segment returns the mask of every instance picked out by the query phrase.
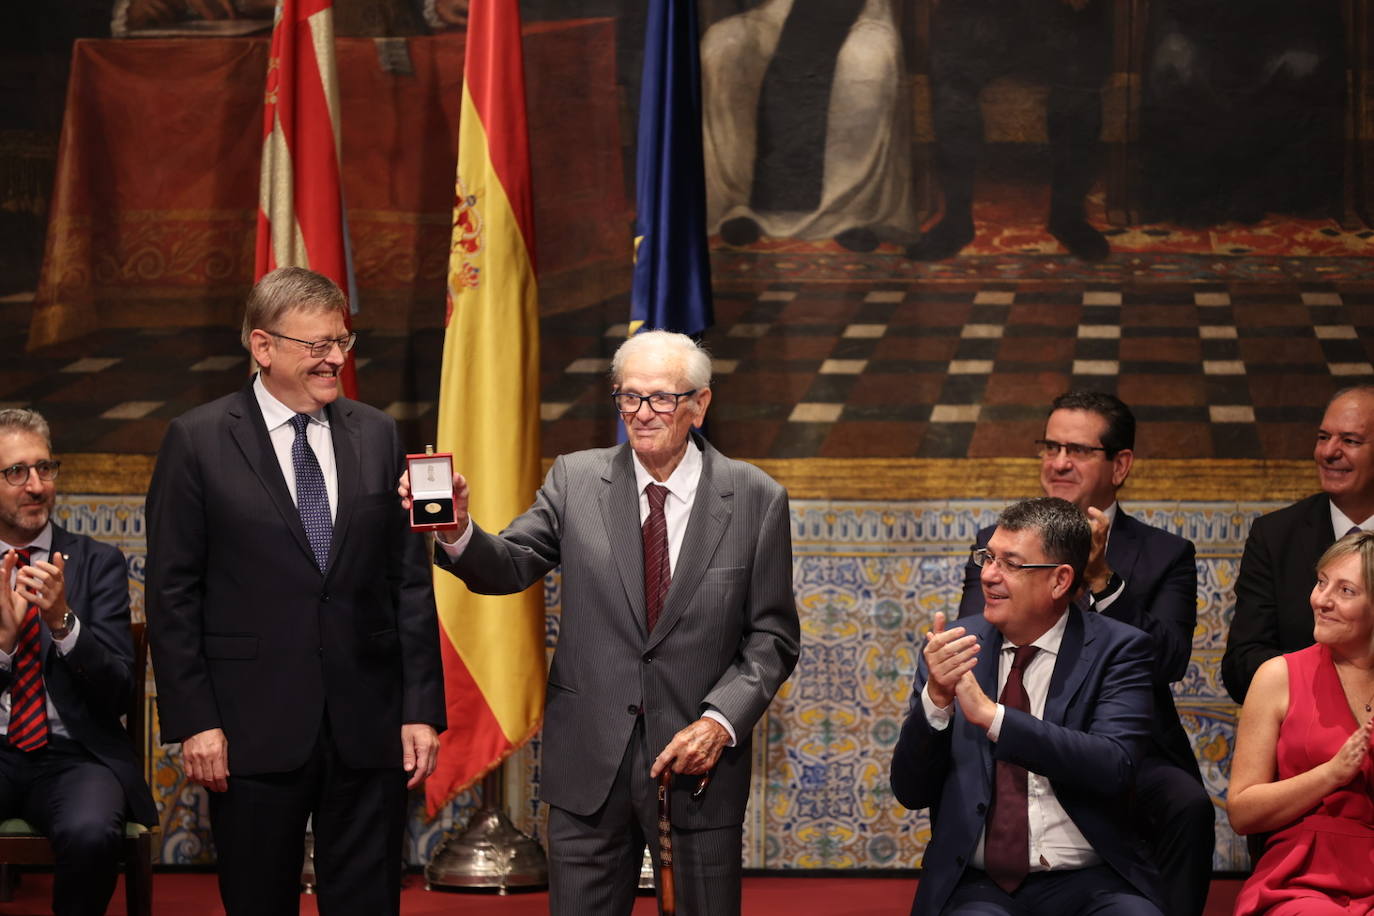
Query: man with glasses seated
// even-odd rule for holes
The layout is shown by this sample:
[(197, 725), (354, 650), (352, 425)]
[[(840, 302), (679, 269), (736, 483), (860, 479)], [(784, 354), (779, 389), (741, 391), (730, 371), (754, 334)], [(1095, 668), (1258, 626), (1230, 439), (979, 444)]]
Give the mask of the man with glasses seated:
[(40, 414), (26, 409), (0, 410), (0, 681), (0, 818), (23, 817), (50, 838), (55, 857), (54, 914), (104, 914), (116, 885), (126, 818), (148, 825), (157, 823), (156, 811), (121, 719), (134, 686), (134, 656), (130, 633), (130, 596), (125, 559), (117, 548), (70, 532), (51, 521), (60, 462), (52, 458), (49, 426)]
[[(645, 330), (621, 344), (612, 361), (612, 398), (628, 435), (628, 444), (557, 457), (530, 508), (495, 535), (467, 515), (467, 485), (460, 473), (454, 479), (459, 530), (440, 533), (436, 560), (478, 594), (508, 594), (525, 590), (561, 564), (563, 601), (557, 648), (548, 675), (540, 795), (549, 806), (550, 912), (556, 915), (628, 916), (633, 908), (645, 839), (658, 835), (655, 781), (664, 771), (677, 774), (672, 783), (673, 860), (679, 913), (739, 914), (743, 824), (750, 784), (752, 730), (799, 657), (799, 623), (793, 596), (789, 506), (785, 489), (753, 465), (726, 458), (698, 433), (712, 399), (710, 358), (703, 349), (683, 334)], [(408, 480), (399, 489), (408, 509)]]
[(398, 913), (407, 791), (432, 771), (445, 712), (432, 577), (423, 537), (413, 532), (393, 493), (405, 459), (395, 421), (382, 411), (339, 396), (339, 373), (356, 338), (347, 330), (345, 296), (327, 276), (287, 266), (266, 274), (249, 295), (241, 339), (260, 371), (240, 390), (174, 419), (161, 445), (148, 496), (147, 608), (163, 741), (180, 743), (186, 778), (207, 788), (221, 896), (229, 916), (298, 912), (305, 823), (312, 815), (321, 914)]
[(893, 754), (889, 779), (895, 798), (909, 809), (930, 808), (931, 834), (912, 911), (915, 916), (1122, 914), (1126, 916), (1161, 916), (1158, 873), (1145, 857), (1131, 822), (1129, 796), (1150, 735), (1152, 650), (1147, 634), (1073, 603), (1090, 553), (1092, 534), (1086, 518), (1072, 503), (1051, 496), (1018, 502), (1004, 510), (986, 548), (976, 551), (986, 610), (947, 627), (939, 612), (924, 644), (908, 713)]
[[(1150, 635), (1154, 660), (1152, 675), (1155, 709), (1149, 746), (1136, 781), (1136, 811), (1157, 867), (1168, 878), (1166, 911), (1174, 916), (1194, 916), (1203, 912), (1210, 881), (1215, 837), (1215, 810), (1204, 786), (1190, 742), (1176, 710), (1170, 685), (1184, 677), (1189, 662), (1196, 619), (1197, 578), (1194, 546), (1189, 540), (1132, 518), (1116, 500), (1134, 464), (1135, 419), (1128, 406), (1112, 395), (1090, 391), (1066, 393), (1054, 399), (1042, 439), (1036, 443), (1041, 460), (1040, 481), (1044, 494), (1068, 499), (1086, 513), (1093, 530), (1093, 546), (1085, 572), (1082, 602), (1086, 608), (1135, 626)], [(983, 612), (984, 600), (976, 558), (967, 564), (959, 617)], [(993, 527), (980, 531), (974, 548), (987, 546)]]

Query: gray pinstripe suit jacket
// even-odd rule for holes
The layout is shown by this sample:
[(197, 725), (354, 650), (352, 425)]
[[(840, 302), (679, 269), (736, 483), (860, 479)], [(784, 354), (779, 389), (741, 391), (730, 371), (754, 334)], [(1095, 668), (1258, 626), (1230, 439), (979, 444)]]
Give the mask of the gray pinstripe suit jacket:
[(742, 824), (749, 791), (751, 731), (799, 657), (799, 625), (791, 584), (790, 519), (786, 491), (757, 467), (726, 458), (694, 433), (691, 444), (704, 450), (702, 475), (661, 618), (651, 634), (646, 632), (638, 497), (629, 445), (579, 452), (557, 458), (531, 507), (497, 536), (476, 527), (466, 551), (454, 562), (439, 550), (437, 560), (477, 593), (502, 594), (522, 590), (562, 564), (562, 615), (557, 647), (551, 668), (544, 726), (541, 798), (579, 816), (593, 814), (606, 800), (642, 705), (650, 758), (710, 705), (722, 713), (736, 730), (739, 745), (724, 750), (709, 790), (699, 799), (690, 798), (695, 779), (679, 779), (672, 806), (674, 823), (689, 830)]

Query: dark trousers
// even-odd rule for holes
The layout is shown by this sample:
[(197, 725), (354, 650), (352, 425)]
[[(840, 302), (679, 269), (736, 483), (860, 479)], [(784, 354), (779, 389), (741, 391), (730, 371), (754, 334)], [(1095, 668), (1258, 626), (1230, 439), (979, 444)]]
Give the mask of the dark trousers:
[(931, 50), (931, 82), (936, 143), (936, 166), (948, 218), (970, 219), (976, 166), (984, 139), (979, 93), (992, 80), (1007, 75), (1023, 76), (1049, 85), (1047, 130), (1052, 156), (1051, 209), (1053, 217), (1081, 217), (1084, 199), (1095, 178), (1102, 121), (1100, 92), (1110, 61), (1109, 4), (1104, 0), (1092, 0), (1083, 11), (1074, 10), (1062, 0), (960, 0), (938, 4), (933, 12)]
[[(649, 778), (650, 765), (658, 750), (647, 754), (642, 721), (634, 731), (606, 803), (592, 815), (583, 817), (550, 805), (548, 826), (550, 882), (550, 913), (554, 916), (627, 916), (632, 910), (647, 837), (656, 868), (658, 864), (657, 783)], [(742, 826), (703, 830), (672, 829), (677, 912), (683, 916), (739, 916), (742, 867)]]
[(49, 837), (55, 857), (53, 912), (61, 916), (105, 913), (116, 884), (126, 808), (125, 794), (114, 773), (74, 740), (53, 735), (44, 749), (28, 752), (12, 749), (0, 735), (0, 817), (21, 816)]
[(1142, 836), (1146, 839), (1152, 861), (1163, 878), (1161, 888), (1169, 916), (1201, 916), (1205, 908), (1212, 872), (1212, 863), (1215, 840), (1215, 809), (1204, 787), (1193, 774), (1158, 756), (1146, 755), (1138, 771), (1135, 792), (1135, 806)]
[(230, 774), (226, 793), (209, 793), (212, 834), (217, 849), (219, 888), (227, 916), (296, 916), (300, 908), (300, 883), (307, 819), (313, 816), (318, 903), (321, 914), (371, 916), (399, 913), (402, 843), (405, 818), (405, 773), (400, 769), (352, 769), (340, 760), (327, 728), (323, 726), (315, 748), (304, 766), (288, 772), (245, 776)]
[(1089, 868), (1031, 873), (1013, 894), (1007, 894), (982, 871), (968, 868), (942, 912), (942, 916), (1099, 916), (1162, 916), (1161, 911), (1106, 864)]

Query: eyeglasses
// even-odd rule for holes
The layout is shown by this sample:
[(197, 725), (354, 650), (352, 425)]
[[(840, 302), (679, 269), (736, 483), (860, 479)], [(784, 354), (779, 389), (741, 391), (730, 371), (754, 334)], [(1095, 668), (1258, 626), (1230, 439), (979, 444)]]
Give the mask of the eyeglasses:
[(314, 341), (303, 340), (275, 332), (267, 331), (271, 336), (301, 344), (307, 348), (312, 358), (321, 358), (327, 355), (333, 346), (337, 345), (342, 353), (348, 353), (356, 343), (357, 334), (353, 332), (339, 338), (330, 338)]
[(981, 569), (989, 564), (1000, 566), (1006, 573), (1016, 573), (1022, 570), (1031, 569), (1052, 569), (1064, 564), (1048, 563), (1024, 563), (1004, 557), (998, 557), (985, 548), (972, 550), (971, 556), (972, 562)]
[(676, 410), (680, 399), (694, 395), (698, 389), (693, 389), (682, 393), (657, 392), (647, 395), (615, 392), (610, 395), (620, 414), (629, 415), (636, 414), (646, 401), (655, 414), (670, 414)]
[(52, 481), (57, 477), (61, 462), (57, 460), (42, 460), (32, 464), (19, 463), (3, 468), (3, 475), (6, 482), (13, 486), (22, 486), (27, 483), (31, 470), (36, 471), (40, 480), (46, 482)]
[(1094, 452), (1102, 452), (1105, 456), (1109, 454), (1109, 450), (1101, 446), (1094, 446), (1078, 443), (1063, 443), (1053, 440), (1039, 439), (1035, 441), (1038, 456), (1043, 459), (1057, 457), (1061, 450), (1071, 459), (1078, 460), (1084, 460), (1092, 457)]

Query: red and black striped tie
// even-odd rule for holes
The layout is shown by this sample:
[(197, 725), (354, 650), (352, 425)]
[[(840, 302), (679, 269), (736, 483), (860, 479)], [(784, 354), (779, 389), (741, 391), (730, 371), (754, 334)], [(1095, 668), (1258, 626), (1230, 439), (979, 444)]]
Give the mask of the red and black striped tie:
[[(39, 609), (31, 604), (20, 627), (13, 664), (13, 680), (10, 688), (11, 702), (8, 736), (9, 746), (25, 751), (33, 751), (44, 747), (48, 742), (49, 729), (42, 673), (40, 627), (41, 623)], [(20, 566), (27, 566), (30, 562), (29, 553), (17, 550)]]
[(649, 513), (642, 527), (644, 559), (644, 579), (647, 631), (652, 632), (663, 608), (663, 601), (671, 583), (671, 573), (664, 506), (669, 490), (657, 484), (649, 484), (646, 488), (649, 506)]

